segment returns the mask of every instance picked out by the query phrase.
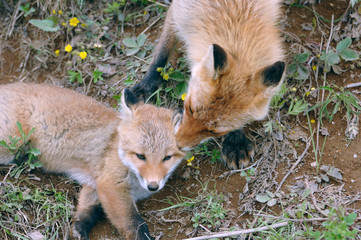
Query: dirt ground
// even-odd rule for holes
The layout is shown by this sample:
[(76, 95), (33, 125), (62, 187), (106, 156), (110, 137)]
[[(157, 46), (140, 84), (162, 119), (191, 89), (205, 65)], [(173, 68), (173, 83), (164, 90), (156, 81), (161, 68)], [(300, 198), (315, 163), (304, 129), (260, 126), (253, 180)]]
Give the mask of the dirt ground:
[[(252, 140), (255, 149), (254, 164), (255, 173), (248, 182), (240, 171), (231, 171), (218, 162), (212, 165), (210, 157), (197, 153), (192, 166), (188, 166), (185, 159), (163, 189), (148, 199), (137, 203), (140, 212), (156, 239), (182, 239), (204, 235), (208, 232), (216, 232), (249, 228), (257, 222), (257, 214), (278, 215), (286, 211), (292, 217), (292, 211), (303, 201), (292, 197), (292, 193), (305, 188), (307, 183), (318, 185), (310, 198), (310, 202), (314, 199), (326, 209), (330, 206), (343, 206), (350, 212), (355, 212), (360, 216), (361, 204), (359, 196), (361, 188), (361, 140), (359, 134), (352, 142), (346, 138), (345, 133), (347, 128), (345, 110), (340, 110), (330, 124), (326, 119), (319, 137), (320, 147), (324, 143), (325, 135), (327, 135), (320, 164), (336, 167), (342, 175), (342, 180), (329, 175), (329, 181), (318, 180), (327, 174), (322, 169), (318, 175), (314, 164), (316, 160), (311, 140), (307, 116), (301, 113), (297, 117), (283, 114), (280, 118), (285, 129), (281, 132), (276, 131), (271, 134), (265, 134), (263, 122), (257, 122), (247, 126), (246, 132)], [(110, 106), (114, 103), (113, 95), (118, 94), (124, 86), (119, 81), (119, 76), (109, 78), (86, 89), (83, 85), (69, 83), (60, 68), (65, 67), (54, 62), (36, 67), (36, 63), (28, 62), (25, 67), (23, 59), (28, 57), (23, 50), (25, 39), (36, 39), (29, 26), (28, 34), (25, 38), (20, 28), (15, 29), (11, 37), (3, 38), (0, 44), (0, 84), (22, 81), (27, 82), (41, 82), (64, 86), (89, 95)], [(287, 51), (287, 62), (291, 63), (294, 54), (301, 53), (306, 49), (311, 52), (325, 46), (329, 36), (331, 23), (324, 21), (322, 31), (307, 29), (315, 17), (312, 9), (325, 19), (337, 19), (345, 13), (348, 7), (348, 1), (326, 1), (313, 5), (305, 4), (309, 9), (301, 7), (290, 7), (287, 3), (283, 7), (283, 11), (280, 23)], [(218, 228), (210, 229), (192, 226), (192, 209), (182, 208), (160, 211), (171, 206), (169, 202), (179, 203), (180, 196), (192, 198), (198, 197), (207, 182), (210, 190), (215, 189), (223, 195), (223, 206), (228, 213)], [(342, 62), (340, 66), (345, 72), (337, 74), (333, 71), (327, 74), (327, 83), (343, 87), (351, 83), (361, 82), (361, 68), (355, 62)], [(71, 183), (62, 176), (54, 176), (37, 171), (33, 173), (42, 180), (39, 184), (49, 184), (49, 180), (56, 188), (67, 192), (76, 206), (76, 198), (79, 187)], [(106, 218), (102, 218), (91, 231), (90, 239), (118, 239), (118, 235)], [(323, 84), (321, 70), (317, 82), (311, 70), (312, 80), (307, 79), (303, 85), (291, 78), (286, 79), (291, 86), (297, 86), (296, 96), (309, 89)], [(276, 194), (277, 203), (271, 207), (255, 199), (267, 191)], [(148, 41), (156, 42), (164, 18), (150, 27)], [(343, 31), (351, 21), (348, 15), (341, 21), (334, 24), (339, 27), (337, 33), (342, 37)], [(126, 32), (136, 36), (150, 25), (141, 23), (135, 30), (126, 28)], [(357, 98), (361, 99), (361, 86), (350, 89)], [(220, 139), (209, 143), (209, 149), (219, 149)], [(359, 39), (353, 38), (354, 49), (359, 52), (361, 48)], [(318, 121), (312, 112), (309, 117), (317, 121), (310, 126), (316, 130)], [(3, 12), (1, 19), (9, 21), (10, 16)], [(310, 93), (309, 102), (316, 102), (316, 96)], [(310, 66), (317, 64), (317, 59), (310, 61)], [(323, 216), (316, 209), (313, 216)], [(5, 168), (0, 173), (1, 177), (7, 173)], [(300, 160), (294, 169), (290, 170), (299, 158)], [(0, 23), (3, 33), (7, 27)], [(336, 47), (336, 41), (332, 41), (331, 46)], [(115, 91), (110, 90), (112, 86), (117, 86)], [(288, 173), (288, 178), (281, 182)], [(270, 117), (274, 115), (271, 109)]]

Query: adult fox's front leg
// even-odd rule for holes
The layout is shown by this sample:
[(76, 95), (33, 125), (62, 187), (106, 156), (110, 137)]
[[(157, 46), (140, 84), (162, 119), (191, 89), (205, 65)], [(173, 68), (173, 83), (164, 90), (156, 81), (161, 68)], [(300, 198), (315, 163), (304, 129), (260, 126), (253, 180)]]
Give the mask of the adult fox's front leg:
[(148, 70), (143, 80), (132, 87), (131, 90), (136, 96), (144, 99), (145, 101), (154, 92), (159, 88), (162, 83), (162, 77), (157, 70), (160, 67), (164, 67), (168, 61), (169, 58), (172, 53), (177, 41), (176, 38), (174, 28), (172, 12), (172, 7), (170, 7), (168, 11), (160, 38), (155, 51), (153, 54), (153, 58)]

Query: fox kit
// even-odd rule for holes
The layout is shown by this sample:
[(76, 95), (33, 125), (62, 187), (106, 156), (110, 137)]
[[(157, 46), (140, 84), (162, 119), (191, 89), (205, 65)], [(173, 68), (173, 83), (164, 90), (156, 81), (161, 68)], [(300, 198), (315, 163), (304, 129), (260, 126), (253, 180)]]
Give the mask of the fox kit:
[(156, 69), (165, 65), (178, 39), (183, 43), (192, 71), (187, 94), (184, 104), (183, 118), (176, 136), (178, 146), (182, 148), (194, 147), (203, 140), (212, 137), (224, 136), (222, 154), (223, 158), (231, 168), (238, 167), (241, 160), (244, 165), (248, 164), (246, 158), (251, 149), (250, 141), (244, 136), (242, 129), (246, 124), (254, 120), (261, 120), (267, 115), (270, 101), (280, 85), (285, 66), (283, 61), (284, 55), (282, 47), (282, 41), (275, 25), (279, 14), (281, 0), (173, 0), (167, 14), (163, 29), (150, 67), (143, 80), (131, 89), (137, 95), (148, 96), (161, 85), (161, 78)]
[[(88, 239), (88, 235), (102, 208), (119, 233), (126, 239), (151, 239), (148, 228), (136, 209), (135, 201), (146, 197), (162, 188), (171, 173), (182, 159), (183, 154), (177, 147), (175, 137), (175, 126), (177, 122), (177, 116), (170, 110), (140, 103), (128, 89), (123, 92), (121, 104), (122, 108), (120, 113), (101, 104), (90, 98), (70, 90), (53, 86), (19, 83), (0, 86), (0, 140), (9, 139), (9, 136), (20, 136), (16, 124), (17, 120), (22, 124), (23, 130), (26, 134), (35, 126), (35, 131), (30, 135), (31, 144), (42, 152), (39, 159), (45, 170), (57, 173), (64, 173), (76, 180), (82, 185), (73, 227), (73, 236), (78, 239)], [(0, 164), (10, 164), (14, 157), (8, 150), (0, 146)]]

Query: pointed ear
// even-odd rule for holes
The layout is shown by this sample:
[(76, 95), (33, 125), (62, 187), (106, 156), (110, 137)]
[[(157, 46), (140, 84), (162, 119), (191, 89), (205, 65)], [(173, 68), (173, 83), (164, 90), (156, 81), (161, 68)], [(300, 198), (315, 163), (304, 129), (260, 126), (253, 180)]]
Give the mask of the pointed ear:
[(174, 127), (174, 131), (176, 134), (179, 128), (179, 126), (182, 120), (182, 116), (181, 111), (179, 111), (175, 110), (174, 112), (173, 110), (172, 119), (172, 123)]
[(217, 79), (217, 78), (219, 74), (220, 73), (224, 71), (227, 65), (227, 55), (224, 49), (218, 45), (216, 44), (212, 44), (209, 48), (209, 49), (206, 55), (203, 60), (205, 66), (208, 71), (208, 74), (214, 78), (212, 79)]
[(285, 67), (285, 63), (281, 61), (278, 61), (272, 65), (267, 67), (263, 70), (263, 76), (264, 76), (263, 80), (264, 84), (268, 87), (273, 86), (279, 85), (278, 84), (282, 78)]
[(121, 114), (122, 118), (131, 117), (132, 115), (132, 111), (131, 107), (136, 104), (139, 103), (139, 99), (128, 89), (127, 88), (123, 90), (120, 104), (121, 106)]

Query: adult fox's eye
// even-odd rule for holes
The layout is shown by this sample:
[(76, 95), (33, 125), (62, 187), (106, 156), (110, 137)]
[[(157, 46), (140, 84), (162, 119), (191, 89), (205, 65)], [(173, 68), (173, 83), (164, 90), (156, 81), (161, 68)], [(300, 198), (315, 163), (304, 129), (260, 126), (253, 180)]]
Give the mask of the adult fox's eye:
[(146, 159), (144, 155), (140, 154), (136, 154), (137, 157), (141, 160), (145, 160)]
[(162, 160), (165, 161), (170, 160), (172, 156), (167, 156)]

